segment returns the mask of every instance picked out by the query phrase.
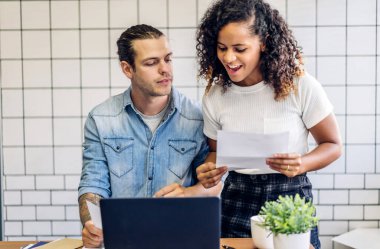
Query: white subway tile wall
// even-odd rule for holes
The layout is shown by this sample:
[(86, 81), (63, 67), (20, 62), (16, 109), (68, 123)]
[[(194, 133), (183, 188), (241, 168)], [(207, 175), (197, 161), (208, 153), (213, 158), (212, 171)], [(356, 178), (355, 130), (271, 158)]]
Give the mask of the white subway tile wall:
[[(128, 26), (140, 23), (146, 23), (157, 27), (169, 37), (174, 52), (175, 84), (181, 92), (194, 99), (201, 100), (205, 85), (196, 77), (195, 36), (196, 28), (205, 10), (214, 0), (98, 0), (4, 1), (0, 2), (0, 61), (2, 150), (4, 235), (6, 240), (54, 239), (63, 236), (79, 237), (81, 228), (77, 203), (77, 189), (81, 168), (81, 148), (84, 120), (91, 109), (111, 95), (121, 92), (131, 84), (121, 72), (116, 51), (116, 39)], [(344, 144), (342, 157), (325, 169), (310, 174), (320, 222), (320, 232), (323, 248), (340, 248), (331, 241), (331, 237), (358, 227), (380, 227), (380, 91), (378, 87), (380, 68), (378, 56), (380, 49), (380, 34), (378, 27), (380, 16), (380, 0), (270, 0), (288, 22), (303, 49), (306, 69), (320, 81), (334, 105)]]
[(23, 234), (27, 235), (40, 235), (51, 234), (51, 226), (50, 222), (46, 221), (25, 221), (27, 222), (23, 222)]
[(65, 207), (63, 206), (37, 206), (37, 220), (64, 220), (65, 218)]

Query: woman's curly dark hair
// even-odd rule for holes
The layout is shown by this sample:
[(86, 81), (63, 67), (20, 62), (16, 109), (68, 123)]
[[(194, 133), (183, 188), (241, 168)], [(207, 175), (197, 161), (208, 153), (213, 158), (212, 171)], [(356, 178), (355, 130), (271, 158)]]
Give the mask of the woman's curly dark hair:
[(250, 20), (254, 20), (250, 28), (253, 35), (259, 35), (261, 41), (265, 48), (261, 54), (260, 65), (260, 69), (263, 75), (264, 82), (272, 86), (274, 90), (276, 100), (284, 99), (289, 95), (291, 91), (295, 91), (294, 77), (303, 75), (301, 50), (284, 19), (280, 15), (278, 10), (272, 8), (262, 0), (219, 0), (209, 7), (202, 19), (197, 32), (197, 54), (200, 66), (199, 72), (199, 76), (206, 79), (208, 83), (206, 90), (207, 93), (213, 82), (223, 86), (225, 90), (232, 84), (223, 65), (219, 60), (217, 56), (217, 40), (219, 31), (226, 25), (233, 22), (242, 22)]

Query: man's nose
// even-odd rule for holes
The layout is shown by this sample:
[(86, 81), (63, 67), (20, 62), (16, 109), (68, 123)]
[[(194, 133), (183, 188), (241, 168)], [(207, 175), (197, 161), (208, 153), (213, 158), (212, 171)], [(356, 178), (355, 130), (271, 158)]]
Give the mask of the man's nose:
[(171, 64), (167, 62), (163, 61), (165, 62), (161, 62), (159, 66), (159, 72), (162, 74), (166, 73), (170, 73), (171, 71)]

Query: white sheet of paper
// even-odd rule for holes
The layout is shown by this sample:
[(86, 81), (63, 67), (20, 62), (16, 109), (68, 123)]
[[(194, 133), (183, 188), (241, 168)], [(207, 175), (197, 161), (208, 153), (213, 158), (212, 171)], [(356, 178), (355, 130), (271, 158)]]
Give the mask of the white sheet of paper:
[(86, 201), (87, 205), (91, 218), (95, 226), (96, 227), (102, 229), (101, 215), (100, 208), (100, 207), (94, 204), (87, 200)]
[(256, 174), (275, 173), (279, 173), (269, 168), (265, 159), (276, 153), (288, 153), (289, 136), (289, 132), (270, 134), (263, 134), (247, 133), (223, 131), (218, 131), (217, 136), (217, 156), (216, 163), (217, 167), (228, 166), (229, 170), (248, 169), (250, 173)]

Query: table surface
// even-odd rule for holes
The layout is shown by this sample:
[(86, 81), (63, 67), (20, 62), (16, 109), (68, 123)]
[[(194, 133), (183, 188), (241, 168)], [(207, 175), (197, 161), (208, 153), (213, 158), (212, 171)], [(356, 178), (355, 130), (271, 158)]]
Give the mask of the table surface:
[(333, 242), (334, 241), (341, 244), (351, 248), (360, 248), (373, 249), (380, 248), (380, 229), (376, 228), (358, 228), (340, 235), (333, 238)]
[[(227, 245), (236, 249), (254, 249), (253, 240), (250, 238), (222, 238), (220, 242), (221, 245)], [(0, 241), (0, 249), (20, 249), (21, 246), (23, 246), (34, 243), (36, 242), (32, 241)]]

